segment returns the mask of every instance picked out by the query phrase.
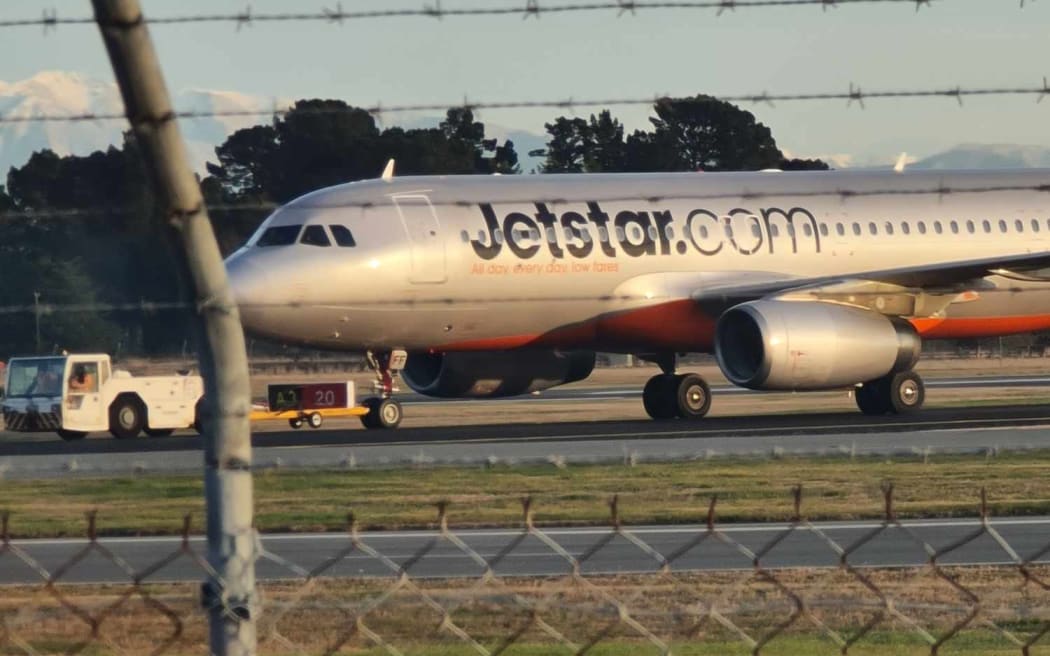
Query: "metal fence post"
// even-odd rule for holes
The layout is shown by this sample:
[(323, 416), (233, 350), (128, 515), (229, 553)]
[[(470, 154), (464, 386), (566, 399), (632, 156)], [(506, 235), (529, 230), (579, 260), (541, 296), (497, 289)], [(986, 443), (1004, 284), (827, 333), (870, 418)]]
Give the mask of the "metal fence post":
[(259, 610), (255, 588), (256, 538), (253, 525), (253, 498), (249, 415), (250, 391), (243, 330), (198, 183), (190, 165), (159, 64), (138, 0), (92, 0), (95, 14), (124, 102), (126, 114), (152, 176), (177, 248), (178, 259), (195, 306), (195, 328), (200, 365), (205, 384), (204, 442), (208, 559), (215, 572), (204, 585), (203, 599), (209, 613), (211, 652), (217, 655), (256, 652), (255, 620)]

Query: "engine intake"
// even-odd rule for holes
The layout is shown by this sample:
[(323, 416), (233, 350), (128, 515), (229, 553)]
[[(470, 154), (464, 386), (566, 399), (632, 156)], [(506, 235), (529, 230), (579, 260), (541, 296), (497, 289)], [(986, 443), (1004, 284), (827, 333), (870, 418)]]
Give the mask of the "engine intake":
[(722, 315), (716, 328), (715, 351), (720, 368), (730, 382), (743, 387), (768, 390), (812, 390), (836, 388), (876, 379), (892, 372), (908, 370), (918, 361), (922, 340), (908, 321), (858, 308), (824, 302), (790, 301), (755, 301), (735, 306)]
[(595, 363), (595, 353), (582, 351), (565, 352), (549, 351), (509, 351), (505, 352), (456, 352), (440, 354), (411, 353), (401, 376), (408, 386), (418, 393), (439, 398), (499, 398), (529, 393), (584, 379), (590, 375)]

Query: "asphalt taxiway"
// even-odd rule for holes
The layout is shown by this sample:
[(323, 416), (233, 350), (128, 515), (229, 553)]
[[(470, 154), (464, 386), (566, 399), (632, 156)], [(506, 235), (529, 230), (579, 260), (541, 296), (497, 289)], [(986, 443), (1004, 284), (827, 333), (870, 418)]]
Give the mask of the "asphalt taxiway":
[[(534, 536), (522, 537), (522, 529), (456, 530), (455, 534), (501, 576), (557, 576), (571, 573), (574, 559), (585, 558), (579, 567), (583, 575), (654, 572), (663, 564), (660, 558), (671, 558), (670, 567), (676, 571), (752, 569), (750, 555), (709, 534), (702, 525), (628, 527), (631, 534), (652, 548), (649, 553), (605, 527), (543, 529), (544, 534), (567, 551), (568, 559)], [(260, 541), (264, 554), (257, 562), (257, 577), (263, 580), (304, 579), (311, 570), (323, 576), (398, 577), (403, 566), (413, 578), (480, 577), (485, 568), (469, 554), (434, 531), (362, 532), (360, 540), (390, 560), (385, 562), (351, 545), (347, 534), (265, 534)], [(88, 545), (84, 539), (17, 540), (12, 543), (24, 560), (9, 552), (0, 571), (0, 584), (36, 584), (62, 570), (61, 581), (68, 583), (124, 583), (170, 554), (179, 553), (181, 537), (100, 538), (109, 556), (89, 552), (74, 568), (60, 569)], [(810, 527), (798, 527), (784, 538), (788, 525), (776, 523), (727, 525), (717, 531), (755, 554), (765, 545), (784, 537), (760, 560), (764, 568), (836, 567), (840, 555), (828, 545), (827, 538), (846, 548), (879, 528), (880, 522), (817, 522)], [(975, 533), (981, 524), (975, 517), (945, 520), (904, 521), (905, 529), (890, 526), (850, 554), (850, 564), (861, 567), (916, 567), (928, 562), (923, 542), (940, 551)], [(937, 557), (941, 565), (1011, 565), (1030, 558), (1039, 563), (1050, 562), (1050, 517), (992, 519), (991, 525), (1015, 552), (1009, 553), (987, 533)], [(184, 554), (143, 579), (148, 582), (200, 580), (204, 572), (195, 560)], [(203, 554), (204, 538), (197, 536), (189, 540), (191, 550)]]

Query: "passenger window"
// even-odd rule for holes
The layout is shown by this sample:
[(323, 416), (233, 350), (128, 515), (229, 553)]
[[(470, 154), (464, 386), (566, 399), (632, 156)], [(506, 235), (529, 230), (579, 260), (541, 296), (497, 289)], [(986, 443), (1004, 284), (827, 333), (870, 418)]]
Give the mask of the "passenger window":
[[(356, 242), (350, 230), (346, 226), (336, 224), (329, 226), (336, 244), (341, 247), (356, 247)], [(469, 241), (469, 236), (465, 229), (462, 233), (462, 238), (465, 243)]]
[(319, 225), (309, 225), (304, 230), (300, 239), (300, 243), (313, 246), (328, 247), (332, 245), (323, 226)]
[[(653, 242), (659, 239), (657, 228), (654, 226), (650, 225), (647, 231), (649, 237)], [(555, 240), (551, 239), (553, 244)], [(553, 229), (551, 233), (553, 236)]]
[(985, 233), (990, 233), (991, 231), (991, 226), (989, 221), (987, 220), (983, 220), (982, 222), (982, 226)]
[(842, 223), (837, 223), (836, 226), (836, 231), (839, 236), (843, 236), (845, 235), (845, 231), (844, 227)]
[(795, 237), (796, 232), (795, 231), (794, 225), (789, 223), (786, 228), (786, 232), (788, 236)]
[(463, 243), (469, 243), (470, 239), (468, 231), (464, 230), (462, 231), (461, 232), (461, 239)]
[(966, 222), (966, 226), (968, 233), (973, 234), (974, 234), (975, 230), (975, 225), (973, 221), (971, 220), (967, 220)]
[(1032, 231), (1035, 232), (1039, 232), (1040, 229), (1038, 220), (1032, 218), (1031, 223)]
[(1022, 220), (1019, 219), (1015, 221), (1015, 226), (1018, 233), (1023, 233), (1024, 231), (1024, 225)]
[(751, 227), (752, 229), (752, 233), (755, 238), (760, 238), (761, 236), (761, 231), (759, 226), (757, 223), (753, 223)]
[(283, 246), (294, 244), (303, 225), (286, 225), (268, 228), (260, 237), (256, 243), (257, 247)]
[(953, 221), (950, 222), (950, 228), (952, 233), (957, 235), (959, 231), (959, 227), (957, 222), (953, 220)]
[(901, 230), (904, 235), (909, 235), (910, 233), (910, 224), (907, 222), (905, 222), (901, 224)]
[(860, 226), (858, 223), (854, 222), (852, 225), (854, 235), (856, 236), (860, 236), (862, 231)]
[(893, 235), (894, 233), (894, 228), (892, 223), (888, 221), (885, 224), (885, 230), (887, 235)]
[(820, 227), (820, 232), (821, 236), (826, 237), (828, 236), (829, 232), (827, 225), (821, 222)]
[(934, 230), (936, 234), (942, 234), (943, 230), (942, 225), (940, 221), (935, 221), (934, 224)]
[(806, 237), (812, 237), (813, 235), (813, 231), (811, 225), (807, 223), (808, 224), (803, 224), (803, 232)]
[(917, 224), (917, 228), (919, 233), (924, 235), (927, 231), (926, 225), (924, 221), (919, 221)]
[(555, 232), (552, 227), (548, 227), (545, 231), (546, 237), (547, 242), (551, 244), (556, 244), (557, 240)]
[(1005, 234), (1007, 231), (1007, 226), (1006, 221), (1000, 219), (998, 223), (1000, 232)]
[(674, 229), (672, 225), (669, 224), (665, 226), (664, 234), (668, 240), (674, 239)]
[(774, 224), (770, 226), (770, 232), (773, 237), (779, 237), (779, 227)]
[(875, 223), (870, 221), (869, 226), (869, 230), (871, 235), (877, 235), (877, 227)]
[(708, 230), (706, 226), (700, 226), (699, 231), (701, 239), (707, 239), (709, 235)]
[(502, 230), (498, 228), (493, 231), (493, 239), (496, 244), (502, 245), (504, 242), (504, 236)]

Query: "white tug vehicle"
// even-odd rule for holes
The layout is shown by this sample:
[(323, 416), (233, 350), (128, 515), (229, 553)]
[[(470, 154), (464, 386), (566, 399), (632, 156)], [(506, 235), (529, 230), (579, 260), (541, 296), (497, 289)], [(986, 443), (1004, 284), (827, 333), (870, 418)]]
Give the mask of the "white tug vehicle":
[(78, 354), (74, 355), (12, 358), (8, 363), (2, 410), (6, 430), (20, 432), (54, 432), (67, 441), (82, 439), (90, 433), (107, 431), (119, 439), (134, 438), (143, 432), (151, 436), (168, 436), (177, 429), (193, 428), (200, 432), (200, 402), (204, 391), (202, 377), (191, 375), (134, 377), (128, 371), (112, 368), (110, 356), (103, 354)]

